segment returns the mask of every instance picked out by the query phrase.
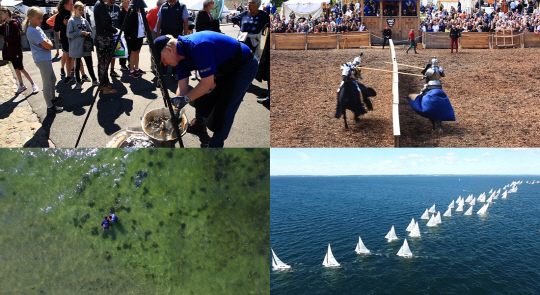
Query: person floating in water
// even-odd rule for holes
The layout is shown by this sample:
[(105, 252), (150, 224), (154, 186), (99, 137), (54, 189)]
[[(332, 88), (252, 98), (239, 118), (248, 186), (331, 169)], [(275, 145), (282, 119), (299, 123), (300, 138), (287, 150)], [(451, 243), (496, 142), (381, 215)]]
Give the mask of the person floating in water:
[(109, 217), (105, 216), (105, 218), (102, 222), (101, 224), (103, 228), (103, 230), (108, 229), (109, 229), (110, 225), (109, 221)]
[(110, 214), (108, 218), (110, 222), (116, 222), (117, 220), (117, 216), (114, 214)]

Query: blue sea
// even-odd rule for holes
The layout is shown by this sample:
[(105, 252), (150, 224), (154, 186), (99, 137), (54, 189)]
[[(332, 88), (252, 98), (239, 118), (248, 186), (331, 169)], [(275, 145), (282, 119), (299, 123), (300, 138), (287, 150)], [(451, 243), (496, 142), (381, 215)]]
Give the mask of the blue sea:
[[(540, 294), (540, 184), (529, 184), (534, 180), (540, 180), (540, 176), (362, 176), (326, 177), (271, 176), (271, 189), (270, 246), (284, 263), (291, 265), (291, 270), (270, 272), (271, 294), (536, 294)], [(509, 194), (507, 199), (496, 199), (483, 217), (476, 214), (483, 204), (477, 202), (472, 216), (464, 216), (462, 212), (452, 211), (452, 217), (442, 217), (442, 223), (437, 227), (426, 227), (427, 220), (419, 220), (424, 211), (435, 203), (442, 216), (452, 200), (472, 194), (476, 197), (483, 192), (499, 188), (518, 180), (524, 181), (518, 187), (517, 193)], [(342, 265), (337, 268), (324, 268), (322, 264), (329, 242), (336, 260)], [(405, 230), (413, 217), (419, 222), (422, 238), (410, 238)], [(395, 256), (403, 243), (405, 237), (414, 256), (410, 258)], [(357, 255), (354, 250), (360, 235), (371, 255)], [(394, 224), (399, 241), (387, 242), (385, 236)]]

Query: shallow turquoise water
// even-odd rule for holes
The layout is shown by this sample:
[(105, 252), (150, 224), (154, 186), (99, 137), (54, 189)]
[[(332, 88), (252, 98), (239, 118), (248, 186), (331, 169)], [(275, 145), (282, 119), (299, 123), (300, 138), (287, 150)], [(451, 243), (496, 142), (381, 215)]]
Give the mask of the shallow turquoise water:
[[(0, 148), (0, 294), (95, 294), (99, 292), (111, 292), (115, 294), (230, 294), (269, 294), (269, 288), (269, 149), (188, 149), (184, 150), (150, 149), (139, 150), (87, 149), (12, 150)], [(107, 231), (102, 231), (100, 223), (109, 212), (114, 212), (120, 219)]]

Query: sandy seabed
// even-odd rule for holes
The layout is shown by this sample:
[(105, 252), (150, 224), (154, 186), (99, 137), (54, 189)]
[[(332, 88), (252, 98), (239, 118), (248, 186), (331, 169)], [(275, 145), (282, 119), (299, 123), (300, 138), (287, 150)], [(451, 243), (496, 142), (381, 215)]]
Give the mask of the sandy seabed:
[[(421, 92), (424, 82), (420, 77), (399, 74), (399, 112), (401, 133), (400, 147), (540, 147), (540, 48), (510, 49), (490, 49), (462, 50), (457, 54), (441, 49), (418, 50), (418, 55), (411, 50), (407, 55), (403, 46), (396, 46), (396, 59), (398, 63), (424, 67), (435, 56), (447, 75), (442, 80), (444, 90), (450, 99), (456, 115), (456, 121), (443, 123), (443, 134), (433, 131), (429, 120), (416, 114), (405, 99), (409, 94)], [(365, 53), (361, 62), (364, 67), (392, 70), (390, 50), (376, 47), (367, 49), (327, 50), (271, 50), (271, 147), (394, 147), (392, 119), (392, 106), (391, 73), (363, 70), (361, 83), (376, 90), (377, 96), (373, 98), (374, 111), (360, 117), (360, 122), (354, 123), (352, 111), (347, 113), (349, 129), (344, 129), (343, 118), (335, 119), (336, 91), (341, 82), (341, 64), (352, 61), (361, 52)], [(421, 70), (399, 66), (399, 71), (420, 74)]]

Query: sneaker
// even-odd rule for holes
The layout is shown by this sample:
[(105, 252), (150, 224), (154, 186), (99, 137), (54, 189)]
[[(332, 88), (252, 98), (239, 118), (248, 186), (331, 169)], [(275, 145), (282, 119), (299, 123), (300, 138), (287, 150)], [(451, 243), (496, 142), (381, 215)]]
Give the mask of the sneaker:
[(90, 78), (86, 75), (83, 75), (82, 78), (82, 82), (91, 82)]
[(61, 76), (65, 76), (65, 71), (62, 67), (61, 70), (61, 74), (60, 72)]
[(134, 71), (141, 75), (146, 74), (146, 72), (140, 69), (137, 69)]
[(200, 121), (195, 118), (189, 123), (188, 131), (191, 132), (207, 132), (207, 128), (205, 124), (201, 123)]
[(25, 85), (20, 85), (17, 90), (16, 93), (17, 94), (19, 94), (28, 89), (27, 88)]
[(141, 77), (142, 76), (138, 73), (134, 71), (132, 72), (131, 72), (129, 76), (133, 78), (136, 78), (137, 79)]
[(120, 77), (118, 73), (117, 73), (113, 70), (111, 70), (110, 75), (112, 77), (117, 77), (115, 78)]
[(59, 103), (63, 100), (63, 97), (59, 96), (57, 97), (50, 102), (54, 103), (52, 104), (55, 105)]
[(270, 98), (268, 95), (267, 97), (263, 98), (259, 98), (258, 97), (257, 102), (262, 104), (267, 103), (269, 102)]
[(59, 113), (63, 112), (63, 108), (62, 107), (54, 106), (53, 107), (47, 108), (47, 113), (51, 114), (54, 113)]
[(65, 81), (64, 79), (64, 84), (69, 84), (72, 80), (72, 78), (70, 77), (66, 77)]
[(99, 85), (99, 81), (98, 80), (94, 80), (93, 82), (92, 80), (92, 85), (94, 86), (98, 86)]
[(121, 65), (120, 68), (122, 71), (129, 71), (129, 68), (125, 65)]
[(32, 84), (32, 88), (33, 92), (31, 93), (35, 94), (39, 92), (39, 89), (36, 84)]
[(80, 90), (82, 89), (81, 83), (77, 82), (76, 83), (75, 89)]

